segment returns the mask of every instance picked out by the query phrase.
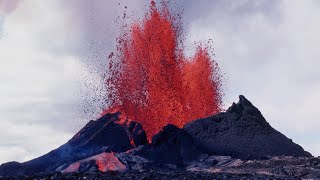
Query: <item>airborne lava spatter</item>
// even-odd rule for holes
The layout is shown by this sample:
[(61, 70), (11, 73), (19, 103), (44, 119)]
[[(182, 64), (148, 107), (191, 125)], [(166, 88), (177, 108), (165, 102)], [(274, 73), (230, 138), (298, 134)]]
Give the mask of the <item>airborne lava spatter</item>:
[(141, 123), (147, 134), (149, 139), (160, 130), (164, 126), (170, 123), (180, 127), (191, 120), (207, 116), (218, 113), (221, 109), (221, 95), (220, 88), (221, 82), (218, 67), (209, 54), (210, 47), (199, 45), (193, 58), (186, 58), (183, 52), (183, 47), (181, 43), (181, 33), (182, 27), (179, 19), (179, 15), (173, 15), (168, 8), (168, 3), (162, 2), (161, 8), (156, 7), (155, 3), (152, 1), (149, 12), (145, 16), (143, 22), (136, 22), (129, 26), (124, 26), (128, 28), (118, 39), (116, 55), (111, 58), (109, 70), (110, 77), (107, 81), (107, 85), (110, 92), (109, 97), (112, 101), (109, 111), (115, 109), (125, 114), (129, 119), (133, 119)]

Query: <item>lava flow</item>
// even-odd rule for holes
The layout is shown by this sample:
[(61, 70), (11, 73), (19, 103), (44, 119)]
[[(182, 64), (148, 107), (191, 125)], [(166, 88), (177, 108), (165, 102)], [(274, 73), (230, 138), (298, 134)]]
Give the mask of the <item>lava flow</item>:
[(180, 14), (173, 14), (169, 9), (168, 3), (163, 1), (160, 8), (152, 1), (149, 12), (148, 11), (141, 22), (135, 22), (127, 28), (117, 40), (117, 52), (112, 54), (110, 62), (109, 73), (110, 77), (107, 81), (107, 86), (109, 90), (109, 100), (112, 100), (111, 105), (104, 113), (114, 110), (124, 113), (129, 119), (133, 119), (141, 123), (146, 132), (149, 139), (160, 130), (164, 126), (170, 123), (180, 127), (191, 120), (197, 119), (218, 113), (221, 109), (221, 78), (217, 64), (210, 56), (211, 47), (207, 45), (198, 45), (195, 54), (192, 58), (186, 58), (183, 52), (182, 35), (183, 30), (181, 23)]

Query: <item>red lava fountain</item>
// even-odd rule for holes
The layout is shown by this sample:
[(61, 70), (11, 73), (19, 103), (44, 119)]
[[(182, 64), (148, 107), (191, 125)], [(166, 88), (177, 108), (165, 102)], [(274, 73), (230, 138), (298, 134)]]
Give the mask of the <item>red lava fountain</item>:
[(160, 130), (164, 126), (170, 123), (180, 127), (189, 121), (218, 113), (221, 109), (221, 91), (220, 93), (221, 82), (217, 63), (210, 57), (209, 52), (212, 48), (207, 45), (198, 45), (194, 56), (190, 58), (185, 57), (181, 38), (182, 27), (179, 14), (175, 15), (170, 11), (167, 3), (163, 2), (159, 9), (152, 0), (149, 12), (145, 16), (143, 20), (139, 22), (135, 22), (129, 26), (124, 27), (128, 29), (121, 36), (117, 38), (117, 52), (111, 56), (109, 71), (110, 77), (107, 81), (107, 85), (110, 91), (109, 98), (112, 101), (110, 109), (105, 111), (105, 113), (111, 110), (117, 110), (124, 113), (129, 119), (133, 119), (141, 123), (147, 134), (149, 139)]

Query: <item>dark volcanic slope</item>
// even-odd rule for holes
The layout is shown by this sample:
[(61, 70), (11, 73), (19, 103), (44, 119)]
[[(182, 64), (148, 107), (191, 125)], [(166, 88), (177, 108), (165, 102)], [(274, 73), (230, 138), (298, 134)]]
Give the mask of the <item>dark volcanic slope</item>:
[(121, 152), (134, 148), (130, 141), (131, 137), (135, 144), (136, 145), (141, 145), (147, 143), (146, 135), (140, 124), (135, 122), (130, 122), (122, 124), (118, 123), (120, 113), (116, 113), (114, 114), (107, 114), (95, 121), (91, 121), (72, 138), (67, 143), (56, 149), (42, 156), (27, 162), (21, 163), (13, 162), (5, 163), (0, 166), (0, 176), (9, 176), (18, 175), (40, 173), (38, 172), (46, 173), (55, 171), (58, 167), (62, 166), (64, 167), (75, 161), (89, 157), (106, 151)]
[(302, 147), (294, 143), (284, 135), (272, 128), (262, 115), (258, 109), (251, 104), (244, 96), (240, 96), (240, 101), (236, 104), (234, 103), (227, 111), (210, 117), (194, 121), (185, 125), (184, 129), (189, 133), (190, 133), (199, 148), (205, 152), (210, 154), (221, 155), (230, 155), (237, 158), (257, 158), (267, 156), (277, 156), (281, 155), (292, 156), (311, 156), (309, 152), (304, 151)]

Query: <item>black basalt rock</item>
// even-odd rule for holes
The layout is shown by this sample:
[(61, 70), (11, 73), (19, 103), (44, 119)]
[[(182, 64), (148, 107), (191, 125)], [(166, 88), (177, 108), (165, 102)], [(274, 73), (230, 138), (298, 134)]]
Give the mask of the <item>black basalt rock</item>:
[(27, 169), (26, 168), (23, 164), (13, 161), (14, 162), (9, 162), (5, 163), (0, 166), (0, 174), (1, 174), (0, 176), (20, 176), (25, 174)]
[(129, 133), (131, 134), (133, 141), (136, 146), (144, 145), (148, 143), (146, 134), (144, 130), (143, 129), (141, 124), (134, 121), (131, 121), (128, 126)]
[(231, 107), (226, 111), (213, 116), (193, 121), (185, 125), (183, 129), (187, 131), (193, 138), (198, 148), (211, 155), (225, 155), (243, 159), (258, 158), (262, 158), (268, 156), (279, 156), (283, 155), (288, 156), (294, 156), (311, 157), (310, 153), (304, 151), (302, 147), (294, 143), (284, 135), (279, 132), (270, 126), (261, 113), (257, 108), (253, 106), (251, 102), (241, 95), (240, 94), (238, 103), (233, 103)]
[(189, 134), (184, 130), (177, 127), (171, 124), (166, 125), (168, 126), (163, 127), (161, 131), (157, 134), (153, 136), (151, 144), (144, 146), (141, 150), (137, 152), (137, 154), (150, 160), (156, 163), (169, 164), (173, 164), (179, 166), (183, 166), (185, 162), (190, 161), (194, 159), (198, 156), (199, 152), (196, 148), (192, 138), (190, 134)]

